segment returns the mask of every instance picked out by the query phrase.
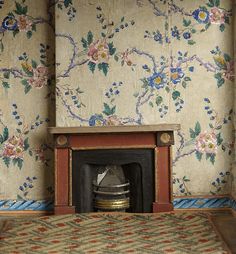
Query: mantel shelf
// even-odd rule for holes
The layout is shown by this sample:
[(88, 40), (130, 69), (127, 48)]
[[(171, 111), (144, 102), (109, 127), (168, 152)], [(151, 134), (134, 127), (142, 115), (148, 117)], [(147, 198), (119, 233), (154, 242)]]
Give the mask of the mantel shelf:
[(86, 127), (82, 126), (74, 127), (49, 127), (49, 132), (52, 134), (73, 134), (94, 133), (119, 133), (140, 132), (148, 132), (169, 131), (175, 131), (180, 129), (180, 124), (158, 124), (156, 125), (135, 125), (129, 126), (125, 125), (121, 126), (100, 126)]

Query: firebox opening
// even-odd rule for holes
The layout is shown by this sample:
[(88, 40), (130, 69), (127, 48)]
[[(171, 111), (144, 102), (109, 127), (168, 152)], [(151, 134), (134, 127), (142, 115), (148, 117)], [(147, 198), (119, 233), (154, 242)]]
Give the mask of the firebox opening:
[(72, 196), (73, 204), (76, 208), (76, 212), (116, 211), (135, 212), (152, 212), (152, 204), (154, 200), (154, 178), (153, 151), (150, 149), (111, 149), (107, 150), (82, 150), (73, 152), (72, 161)]

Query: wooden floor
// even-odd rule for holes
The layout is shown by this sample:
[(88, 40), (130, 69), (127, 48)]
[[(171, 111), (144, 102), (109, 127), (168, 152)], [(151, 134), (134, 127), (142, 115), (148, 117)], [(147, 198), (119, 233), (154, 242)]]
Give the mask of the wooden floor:
[[(215, 225), (215, 227), (228, 247), (231, 251), (232, 254), (236, 254), (236, 214), (235, 216), (229, 211), (220, 211), (218, 212), (213, 212), (211, 216), (213, 224)], [(6, 229), (7, 225), (5, 222), (7, 218), (9, 220), (16, 218), (16, 216), (12, 216), (0, 215), (0, 233)]]
[(217, 230), (220, 234), (223, 239), (229, 248), (231, 250), (232, 254), (236, 254), (236, 217), (235, 217), (231, 214), (222, 214), (222, 216), (219, 212), (219, 214), (213, 216), (212, 219), (213, 222)]

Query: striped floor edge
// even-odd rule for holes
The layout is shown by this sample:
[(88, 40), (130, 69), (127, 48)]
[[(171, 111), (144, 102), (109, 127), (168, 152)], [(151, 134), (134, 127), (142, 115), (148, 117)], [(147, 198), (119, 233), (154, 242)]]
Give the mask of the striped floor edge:
[[(235, 212), (236, 210), (236, 200), (232, 198), (228, 197), (224, 197), (200, 198), (199, 197), (193, 198), (184, 197), (182, 198), (176, 198), (173, 200), (173, 204), (175, 209), (196, 209), (215, 208), (213, 209), (222, 208), (232, 208)], [(53, 201), (49, 200), (0, 200), (0, 211), (53, 211), (54, 204)]]

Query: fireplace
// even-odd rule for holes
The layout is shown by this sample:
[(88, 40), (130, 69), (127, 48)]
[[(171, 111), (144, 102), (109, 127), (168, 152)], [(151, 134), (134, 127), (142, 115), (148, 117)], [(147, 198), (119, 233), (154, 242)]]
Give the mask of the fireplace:
[[(128, 212), (152, 212), (152, 204), (154, 200), (154, 195), (155, 191), (154, 184), (154, 153), (152, 149), (101, 149), (97, 150), (85, 150), (73, 151), (72, 156), (72, 202), (75, 207), (76, 212), (93, 212), (97, 210), (94, 202), (98, 201), (105, 206), (105, 209), (99, 209), (99, 211), (104, 210), (117, 211), (116, 207), (112, 208), (112, 204), (116, 205), (115, 201), (119, 201), (126, 206), (128, 197), (130, 205), (125, 210)], [(101, 182), (103, 175), (106, 181), (106, 169), (108, 175), (111, 170), (113, 177), (109, 180), (109, 174), (104, 187), (100, 187), (100, 191), (98, 193), (94, 193), (94, 182), (100, 172), (100, 180)], [(120, 187), (113, 187), (108, 188), (108, 186), (119, 186), (124, 185)]]
[(54, 134), (55, 146), (55, 213), (60, 214), (80, 212), (113, 211), (140, 212), (156, 212), (169, 211), (173, 210), (172, 199), (171, 160), (171, 147), (174, 143), (174, 131), (181, 127), (177, 124), (161, 124), (157, 125), (127, 126), (78, 127), (50, 127), (50, 133)]

